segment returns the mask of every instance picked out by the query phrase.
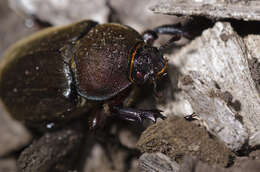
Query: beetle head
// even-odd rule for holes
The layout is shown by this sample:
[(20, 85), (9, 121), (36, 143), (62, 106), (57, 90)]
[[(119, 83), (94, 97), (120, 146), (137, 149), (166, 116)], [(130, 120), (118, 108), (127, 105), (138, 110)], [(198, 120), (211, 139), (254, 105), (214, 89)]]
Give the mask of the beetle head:
[(164, 74), (166, 67), (167, 63), (167, 59), (164, 59), (162, 53), (155, 47), (150, 46), (146, 44), (139, 44), (132, 53), (132, 55), (129, 64), (129, 77), (130, 81), (138, 85), (142, 85), (148, 81), (153, 83), (155, 88), (156, 87), (156, 83), (155, 81), (160, 75)]

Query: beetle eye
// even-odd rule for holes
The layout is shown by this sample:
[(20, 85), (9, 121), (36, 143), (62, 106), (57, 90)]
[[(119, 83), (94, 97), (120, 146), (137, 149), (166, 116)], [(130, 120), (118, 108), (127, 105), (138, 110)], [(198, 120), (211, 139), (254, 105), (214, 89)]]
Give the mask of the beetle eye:
[(136, 77), (139, 79), (143, 79), (143, 74), (141, 72), (137, 71), (136, 73)]

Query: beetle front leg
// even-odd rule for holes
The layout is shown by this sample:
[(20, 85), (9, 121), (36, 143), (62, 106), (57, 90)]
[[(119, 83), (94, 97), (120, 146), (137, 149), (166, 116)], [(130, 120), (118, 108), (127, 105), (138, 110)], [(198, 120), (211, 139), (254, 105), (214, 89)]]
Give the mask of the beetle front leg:
[(132, 121), (136, 122), (141, 123), (146, 119), (148, 119), (155, 123), (157, 119), (157, 118), (166, 119), (166, 116), (165, 116), (161, 113), (162, 111), (156, 109), (150, 110), (143, 110), (131, 108), (125, 108), (117, 106), (112, 106), (111, 105), (110, 110), (112, 113), (112, 114), (116, 115), (120, 118), (124, 120)]
[(181, 29), (179, 25), (163, 25), (158, 27), (157, 27), (151, 30), (148, 30), (143, 33), (143, 38), (145, 42), (151, 45), (155, 42), (154, 41), (158, 39), (158, 35), (161, 34), (172, 35), (172, 38), (159, 48), (162, 49), (167, 48), (169, 46), (174, 42), (180, 40), (182, 36), (187, 37), (185, 38), (190, 38), (190, 37), (186, 32)]

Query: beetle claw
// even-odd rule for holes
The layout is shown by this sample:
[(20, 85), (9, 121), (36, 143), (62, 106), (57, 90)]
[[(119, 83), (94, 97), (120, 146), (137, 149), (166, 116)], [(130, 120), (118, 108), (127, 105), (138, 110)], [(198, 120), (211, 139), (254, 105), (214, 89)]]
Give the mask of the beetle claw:
[(142, 115), (142, 119), (149, 119), (153, 122), (155, 123), (159, 117), (160, 118), (163, 119), (163, 120), (167, 118), (168, 117), (164, 116), (161, 112), (163, 111), (155, 109), (154, 110), (150, 110), (144, 111), (146, 112)]
[(192, 114), (184, 116), (184, 118), (188, 121), (199, 120), (199, 116), (194, 112)]
[(159, 117), (160, 118), (164, 120), (165, 118), (166, 120), (166, 116), (165, 116), (161, 113), (162, 111), (157, 109), (147, 110), (141, 110), (130, 108), (126, 108), (114, 106), (113, 106), (110, 108), (113, 113), (114, 114), (115, 114), (120, 118), (124, 120), (130, 121), (134, 122), (133, 121), (140, 123), (143, 123), (144, 120), (148, 119), (155, 123)]

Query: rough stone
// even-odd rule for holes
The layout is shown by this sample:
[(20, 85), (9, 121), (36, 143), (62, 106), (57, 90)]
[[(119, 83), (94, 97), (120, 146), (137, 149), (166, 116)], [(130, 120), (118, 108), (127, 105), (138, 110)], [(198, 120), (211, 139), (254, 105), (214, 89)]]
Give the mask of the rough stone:
[(181, 117), (175, 117), (170, 117), (163, 121), (149, 127), (145, 130), (138, 141), (137, 146), (142, 152), (153, 153), (159, 152), (163, 153), (173, 160), (180, 162), (185, 155), (190, 155), (198, 157), (198, 159), (204, 162), (211, 164), (218, 164), (223, 167), (229, 163), (230, 157), (234, 156), (230, 149), (229, 149), (221, 142), (216, 139), (210, 137), (208, 133), (205, 129), (187, 121)]
[(154, 5), (158, 1), (156, 0), (141, 0), (143, 1), (137, 0), (126, 1), (124, 0), (109, 0), (110, 6), (114, 9), (116, 14), (118, 18), (117, 20), (121, 23), (128, 25), (136, 29), (140, 32), (144, 31), (146, 29), (151, 29), (151, 28), (165, 24), (171, 24), (180, 21), (177, 17), (161, 15), (156, 15), (152, 13), (149, 9), (149, 7)]
[(16, 151), (28, 144), (31, 140), (31, 136), (27, 129), (21, 124), (10, 117), (6, 111), (5, 110), (1, 102), (0, 103), (0, 137), (1, 135), (0, 144), (0, 157), (9, 153), (13, 151)]
[(62, 25), (67, 24), (84, 19), (92, 19), (102, 23), (107, 22), (108, 20), (110, 10), (106, 4), (106, 0), (99, 0), (95, 1), (91, 0), (61, 0), (63, 1), (55, 0), (47, 0), (43, 1), (39, 0), (9, 0), (11, 6), (14, 10), (30, 17), (36, 17), (42, 21), (47, 22), (53, 25)]
[(179, 170), (179, 164), (177, 164), (174, 160), (173, 162), (170, 158), (163, 154), (158, 152), (159, 153), (144, 153), (139, 159), (139, 169), (144, 172), (159, 172), (157, 171), (164, 172), (178, 172)]
[[(179, 66), (179, 71), (184, 78), (179, 79), (179, 88), (184, 92), (181, 92), (187, 101), (189, 102), (182, 106), (187, 115), (191, 106), (194, 112), (198, 115), (202, 122), (212, 134), (216, 136), (226, 143), (232, 150), (239, 150), (247, 141), (250, 136), (259, 131), (260, 113), (260, 95), (255, 85), (255, 81), (252, 77), (248, 61), (250, 55), (242, 38), (234, 31), (229, 23), (225, 23), (217, 22), (213, 28), (204, 31), (202, 36), (195, 38), (191, 43), (184, 47), (177, 53), (172, 55), (169, 59), (169, 76), (173, 76), (171, 66)], [(192, 82), (187, 83), (187, 76)], [(169, 107), (174, 107), (174, 105), (165, 105)], [(188, 110), (184, 109), (188, 106)], [(168, 113), (170, 114), (170, 109)]]
[(1, 23), (0, 32), (0, 37), (1, 41), (0, 46), (0, 60), (4, 52), (11, 44), (25, 36), (30, 34), (37, 30), (35, 27), (26, 27), (25, 23), (25, 19), (21, 16), (19, 16), (12, 11), (9, 7), (8, 5), (8, 1), (4, 0), (5, 1), (0, 1), (0, 19)]
[(201, 16), (208, 17), (212, 19), (224, 19), (228, 18), (248, 21), (249, 20), (255, 20), (260, 21), (260, 15), (259, 8), (260, 10), (260, 5), (259, 1), (253, 0), (254, 1), (242, 0), (235, 1), (225, 0), (170, 0), (160, 0), (157, 4), (152, 7), (151, 6), (151, 10), (156, 13), (163, 14), (174, 15), (197, 16)]
[(36, 140), (28, 147), (21, 153), (18, 159), (17, 164), (19, 172), (36, 172), (34, 171), (43, 172), (51, 171), (56, 172), (60, 172), (77, 169), (78, 158), (80, 154), (80, 147), (83, 142), (84, 138), (82, 128), (79, 124), (75, 124), (61, 130), (44, 134), (40, 139)]
[(16, 164), (16, 160), (13, 158), (7, 158), (5, 159), (0, 159), (0, 171), (3, 172), (18, 172), (17, 169)]

